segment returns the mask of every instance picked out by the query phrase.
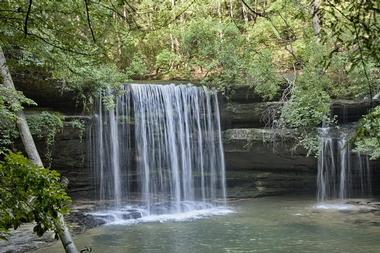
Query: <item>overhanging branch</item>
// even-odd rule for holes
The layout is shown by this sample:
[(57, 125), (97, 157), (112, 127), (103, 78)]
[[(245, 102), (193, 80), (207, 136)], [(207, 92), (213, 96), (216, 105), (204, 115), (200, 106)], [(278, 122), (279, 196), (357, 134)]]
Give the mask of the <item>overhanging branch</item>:
[(95, 44), (96, 42), (96, 41), (93, 29), (91, 24), (89, 12), (89, 9), (87, 0), (84, 0), (85, 6), (86, 11), (87, 21), (91, 34), (92, 38), (94, 42)]
[(91, 54), (84, 53), (79, 51), (70, 49), (71, 48), (66, 47), (56, 44), (41, 36), (33, 33), (28, 32), (28, 36), (34, 37), (53, 47), (59, 49), (63, 51), (69, 52), (75, 54), (86, 56), (91, 56)]
[(28, 10), (27, 11), (24, 23), (24, 31), (25, 37), (27, 36), (28, 32), (28, 22), (31, 11), (32, 4), (32, 0), (29, 0)]
[(266, 17), (265, 15), (252, 9), (250, 5), (246, 3), (246, 2), (245, 0), (241, 0), (244, 5), (253, 13), (258, 16), (262, 17)]

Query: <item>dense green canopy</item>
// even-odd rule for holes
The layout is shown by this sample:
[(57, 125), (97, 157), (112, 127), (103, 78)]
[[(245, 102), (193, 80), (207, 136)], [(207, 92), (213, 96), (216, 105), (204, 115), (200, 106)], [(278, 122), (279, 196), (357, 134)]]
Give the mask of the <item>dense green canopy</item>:
[(329, 112), (330, 101), (337, 98), (360, 99), (371, 99), (379, 90), (380, 26), (379, 15), (380, 5), (379, 1), (317, 0), (195, 0), (191, 1), (179, 0), (132, 0), (128, 1), (120, 0), (94, 1), (90, 0), (48, 1), (5, 0), (0, 3), (0, 41), (7, 53), (13, 72), (34, 68), (42, 69), (59, 82), (62, 90), (73, 90), (84, 103), (91, 104), (91, 96), (104, 87), (117, 87), (128, 79), (169, 79), (190, 80), (217, 87), (225, 91), (236, 85), (249, 85), (266, 100), (280, 99), (285, 102), (280, 118), (276, 120), (276, 127), (291, 127), (299, 130), (300, 140), (306, 143), (314, 128), (324, 122), (333, 122)]

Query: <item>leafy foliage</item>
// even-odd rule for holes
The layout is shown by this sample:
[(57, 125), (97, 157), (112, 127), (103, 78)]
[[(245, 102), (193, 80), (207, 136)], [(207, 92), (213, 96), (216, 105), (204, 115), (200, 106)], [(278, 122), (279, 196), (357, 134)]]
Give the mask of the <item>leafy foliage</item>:
[(379, 19), (380, 15), (380, 4), (378, 1), (366, 0), (361, 1), (339, 0), (330, 0), (326, 1), (322, 1), (321, 10), (323, 16), (325, 37), (328, 39), (332, 38), (337, 49), (343, 49), (349, 51), (352, 65), (359, 65), (366, 61), (370, 60), (379, 63), (380, 61), (380, 23)]
[(380, 126), (380, 106), (376, 106), (374, 110), (362, 118), (357, 129), (354, 139), (353, 139), (356, 147), (355, 149), (360, 152), (362, 152), (369, 155), (371, 159), (376, 159), (380, 157), (380, 130), (379, 132)]
[(304, 68), (303, 73), (299, 76), (297, 81), (291, 91), (291, 98), (285, 104), (282, 110), (280, 122), (282, 127), (291, 128), (296, 129), (298, 134), (299, 143), (309, 151), (309, 154), (315, 153), (318, 149), (318, 141), (316, 127), (333, 123), (333, 120), (330, 115), (330, 109), (331, 97), (328, 90), (332, 82), (328, 75), (323, 70), (320, 63), (323, 61), (323, 48), (314, 42), (310, 42), (310, 45), (304, 49), (303, 54)]
[[(333, 82), (329, 88), (329, 92), (333, 98), (358, 99), (365, 98), (369, 99), (370, 92), (370, 88), (377, 92), (380, 90), (380, 74), (379, 69), (375, 67), (374, 63), (367, 62), (366, 69), (365, 71), (362, 66), (351, 66), (351, 62), (350, 59), (351, 55), (347, 52), (332, 56), (331, 60), (329, 75)], [(371, 87), (368, 85), (371, 84)]]
[(46, 152), (45, 157), (47, 161), (48, 166), (46, 167), (51, 167), (52, 157), (52, 150), (55, 140), (56, 135), (63, 129), (63, 117), (58, 113), (51, 113), (44, 111), (39, 114), (34, 114), (27, 118), (27, 121), (32, 135), (40, 139), (44, 139), (46, 143)]
[(54, 223), (59, 222), (58, 217), (58, 213), (64, 214), (68, 212), (68, 206), (70, 203), (70, 197), (66, 194), (63, 186), (60, 181), (60, 176), (58, 172), (39, 167), (33, 164), (26, 158), (20, 154), (10, 152), (5, 156), (4, 161), (0, 161), (0, 238), (5, 239), (7, 231), (12, 228), (17, 229), (21, 224), (35, 221), (34, 232), (41, 237), (47, 230), (54, 229)]
[(25, 97), (22, 93), (6, 87), (0, 84), (0, 130), (1, 134), (0, 139), (0, 156), (8, 151), (14, 140), (18, 136), (18, 132), (16, 129), (17, 113), (23, 109), (23, 105), (36, 105), (33, 101)]
[(317, 76), (309, 76), (310, 74), (304, 74), (303, 78), (310, 78), (312, 79), (307, 79), (293, 90), (292, 96), (289, 102), (285, 104), (281, 115), (281, 119), (285, 127), (296, 128), (297, 136), (301, 145), (307, 149), (309, 154), (317, 153), (318, 148), (318, 144), (316, 127), (331, 122), (330, 115), (330, 104), (331, 100), (327, 93), (324, 90), (317, 86), (312, 85)]
[(280, 88), (281, 80), (279, 75), (275, 69), (272, 63), (273, 62), (271, 53), (269, 50), (265, 50), (256, 57), (253, 61), (250, 67), (249, 77), (251, 85), (255, 87), (256, 92), (265, 98), (271, 100), (277, 95)]
[(291, 99), (284, 107), (282, 116), (286, 124), (291, 127), (304, 129), (311, 128), (330, 121), (329, 115), (330, 111), (330, 104), (331, 100), (327, 92), (320, 86), (314, 84), (323, 82), (323, 77), (316, 75), (312, 72), (306, 72), (299, 78), (301, 79), (298, 84), (293, 90)]
[(86, 126), (84, 120), (80, 119), (75, 119), (70, 121), (71, 127), (73, 127), (75, 129), (79, 130), (79, 136), (80, 142), (83, 142), (84, 134), (85, 134)]
[[(55, 79), (61, 81), (61, 90), (71, 90), (78, 94), (79, 100), (87, 105), (92, 103), (88, 96), (95, 94), (105, 86), (116, 86), (127, 80), (126, 73), (116, 67), (113, 55), (117, 54), (118, 50), (114, 43), (120, 38), (119, 31), (121, 19), (113, 15), (119, 12), (119, 4), (115, 4), (115, 11), (113, 3), (104, 4), (100, 2), (80, 1), (43, 1), (33, 2), (28, 13), (29, 2), (17, 0), (1, 1), (0, 6), (1, 13), (0, 24), (1, 42), (9, 57), (16, 60), (8, 62), (12, 70), (16, 70), (20, 65), (29, 68), (41, 67)], [(88, 19), (88, 13), (90, 17), (90, 23)]]

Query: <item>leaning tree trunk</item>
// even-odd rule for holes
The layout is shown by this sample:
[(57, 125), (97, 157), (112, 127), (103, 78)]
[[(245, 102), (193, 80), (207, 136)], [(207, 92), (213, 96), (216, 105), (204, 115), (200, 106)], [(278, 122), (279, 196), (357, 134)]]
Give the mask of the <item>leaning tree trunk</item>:
[[(17, 113), (17, 125), (19, 129), (20, 135), (27, 154), (30, 160), (35, 164), (39, 166), (43, 167), (43, 164), (35, 145), (34, 141), (29, 129), (23, 110)], [(16, 90), (13, 81), (6, 63), (5, 56), (0, 46), (0, 65), (1, 75), (3, 79), (3, 83), (7, 88)]]
[[(43, 164), (37, 149), (29, 128), (23, 111), (17, 112), (17, 124), (23, 144), (24, 144), (25, 150), (30, 160), (35, 164), (39, 166), (43, 167)], [(78, 253), (78, 251), (67, 227), (64, 221), (62, 214), (58, 213), (59, 220), (55, 224), (55, 229), (58, 234), (60, 238), (64, 248), (67, 253)], [(15, 90), (15, 87), (11, 75), (7, 66), (5, 56), (0, 45), (0, 69), (4, 84), (7, 88)]]

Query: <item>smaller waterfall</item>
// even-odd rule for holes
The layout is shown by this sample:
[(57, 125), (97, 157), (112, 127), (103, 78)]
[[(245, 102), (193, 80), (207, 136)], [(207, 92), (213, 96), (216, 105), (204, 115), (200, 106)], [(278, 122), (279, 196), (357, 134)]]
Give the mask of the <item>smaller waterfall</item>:
[(320, 144), (318, 164), (317, 187), (317, 198), (319, 202), (336, 199), (342, 200), (354, 197), (365, 197), (371, 195), (371, 181), (369, 161), (367, 156), (356, 152), (357, 153), (352, 152), (349, 141), (351, 132), (346, 129), (339, 131), (333, 128), (320, 128)]

